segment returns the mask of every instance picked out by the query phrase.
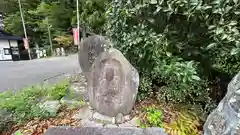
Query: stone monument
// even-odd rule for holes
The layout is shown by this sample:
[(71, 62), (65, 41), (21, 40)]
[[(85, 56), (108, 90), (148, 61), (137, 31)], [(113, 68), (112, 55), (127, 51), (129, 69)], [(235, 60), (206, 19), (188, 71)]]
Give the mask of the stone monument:
[(232, 80), (229, 84), (228, 86), (228, 90), (226, 95), (219, 104), (217, 108), (209, 115), (205, 124), (204, 125), (204, 135), (240, 135), (240, 71)]
[(89, 37), (88, 37), (81, 42), (80, 47), (78, 53), (78, 58), (80, 66), (85, 76), (87, 77), (90, 69), (92, 65), (92, 64), (97, 56), (101, 53), (105, 51), (108, 47), (109, 45), (110, 47), (110, 43), (105, 37), (98, 35), (94, 35)]
[(132, 109), (134, 105), (138, 90), (139, 82), (139, 75), (137, 71), (129, 62), (123, 55), (120, 51), (116, 49), (111, 48), (106, 51), (100, 54), (95, 60), (90, 71), (88, 83), (88, 92), (90, 104), (92, 108), (101, 114), (112, 117), (116, 117), (120, 115), (125, 115), (129, 113)]

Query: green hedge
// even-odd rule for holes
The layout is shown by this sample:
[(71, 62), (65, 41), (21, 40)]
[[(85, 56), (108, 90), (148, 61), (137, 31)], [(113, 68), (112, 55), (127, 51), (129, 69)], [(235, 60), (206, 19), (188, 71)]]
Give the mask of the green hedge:
[(237, 0), (215, 0), (211, 1), (191, 0), (165, 0), (133, 1), (122, 0), (124, 1), (113, 1), (107, 12), (107, 21), (106, 28), (107, 34), (115, 44), (115, 47), (122, 51), (135, 67), (139, 70), (141, 77), (141, 82), (139, 100), (153, 92), (154, 90), (159, 100), (169, 101), (179, 103), (179, 102), (197, 104), (201, 104), (207, 107), (212, 102), (210, 96), (212, 90), (208, 85), (211, 80), (212, 69), (231, 75), (235, 74), (238, 70), (239, 65), (240, 37), (239, 32), (240, 26), (238, 20), (240, 20), (240, 2)]

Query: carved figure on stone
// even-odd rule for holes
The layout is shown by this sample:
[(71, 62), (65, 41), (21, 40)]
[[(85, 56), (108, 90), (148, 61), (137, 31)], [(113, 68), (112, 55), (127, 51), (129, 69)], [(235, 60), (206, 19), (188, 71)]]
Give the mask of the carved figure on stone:
[(204, 135), (235, 135), (239, 132), (240, 120), (240, 71), (232, 80), (229, 84), (228, 86), (228, 90), (226, 95), (221, 101), (216, 109), (209, 115), (205, 124), (204, 125)]
[(90, 104), (95, 110), (104, 115), (115, 117), (120, 113), (124, 114), (128, 114), (133, 108), (138, 90), (139, 82), (139, 75), (137, 71), (128, 61), (121, 52), (112, 48), (100, 54), (95, 60), (92, 66), (89, 77), (88, 87), (88, 91)]
[(99, 35), (95, 35), (88, 37), (81, 42), (78, 53), (78, 58), (80, 66), (82, 70), (86, 77), (87, 77), (90, 69), (92, 65), (92, 64), (98, 55), (103, 52), (110, 46), (110, 42), (104, 37)]

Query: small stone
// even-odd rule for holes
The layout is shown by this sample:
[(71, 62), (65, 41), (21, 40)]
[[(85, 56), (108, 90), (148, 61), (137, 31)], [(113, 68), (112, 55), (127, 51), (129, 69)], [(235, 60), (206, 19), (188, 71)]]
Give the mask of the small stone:
[(78, 112), (71, 118), (79, 120), (80, 119), (88, 119), (91, 115), (92, 111), (90, 110), (88, 106), (85, 106), (81, 108), (78, 110)]
[(106, 116), (101, 114), (97, 112), (96, 111), (93, 115), (93, 119), (97, 121), (100, 121), (104, 123), (110, 123), (115, 124), (115, 118), (113, 117)]
[(39, 106), (39, 107), (45, 111), (50, 113), (51, 116), (55, 116), (57, 113), (61, 105), (59, 101), (58, 100), (55, 100), (51, 101), (45, 101), (44, 103), (40, 103)]
[(122, 113), (119, 113), (115, 118), (115, 122), (116, 124), (120, 124), (124, 122), (124, 117)]
[(126, 115), (125, 117), (124, 115), (124, 121), (130, 121), (131, 119), (130, 115)]
[(237, 101), (236, 98), (232, 97), (229, 101), (231, 103), (233, 103)]

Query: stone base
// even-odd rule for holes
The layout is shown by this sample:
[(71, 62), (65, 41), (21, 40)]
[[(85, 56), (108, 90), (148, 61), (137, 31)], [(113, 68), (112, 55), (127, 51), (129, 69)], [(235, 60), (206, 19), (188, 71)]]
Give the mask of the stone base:
[(144, 129), (138, 128), (131, 128), (127, 129), (123, 128), (109, 128), (91, 127), (80, 128), (62, 127), (54, 127), (56, 128), (51, 128), (44, 134), (47, 135), (166, 135), (168, 134), (164, 133), (164, 130), (160, 128), (148, 128)]
[(86, 127), (117, 127), (130, 128), (137, 127), (139, 126), (137, 120), (138, 122), (138, 118), (134, 117), (136, 118), (131, 119), (129, 115), (125, 116), (120, 115), (116, 117), (111, 117), (103, 115), (95, 111), (89, 106), (85, 106), (81, 108), (80, 108), (78, 112), (73, 116), (73, 119), (75, 119), (79, 120), (81, 126)]

